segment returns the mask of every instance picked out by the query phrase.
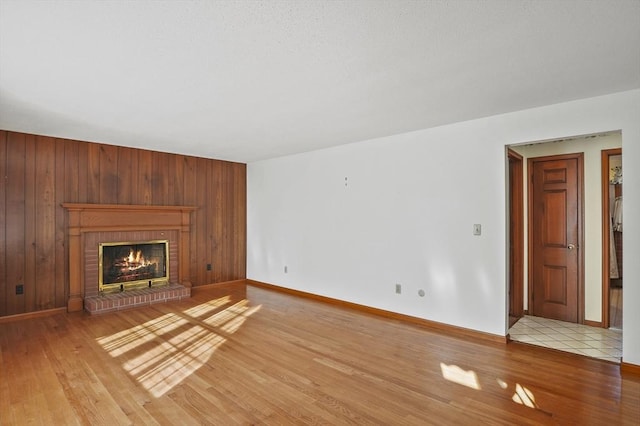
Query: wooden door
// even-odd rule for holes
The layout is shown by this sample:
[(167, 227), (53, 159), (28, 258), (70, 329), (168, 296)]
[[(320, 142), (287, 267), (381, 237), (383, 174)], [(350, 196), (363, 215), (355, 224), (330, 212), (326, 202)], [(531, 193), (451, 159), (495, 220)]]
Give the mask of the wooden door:
[(582, 321), (582, 293), (581, 289), (582, 263), (582, 182), (583, 156), (581, 153), (558, 156), (534, 158), (529, 160), (530, 180), (531, 230), (531, 281), (533, 315), (577, 323)]

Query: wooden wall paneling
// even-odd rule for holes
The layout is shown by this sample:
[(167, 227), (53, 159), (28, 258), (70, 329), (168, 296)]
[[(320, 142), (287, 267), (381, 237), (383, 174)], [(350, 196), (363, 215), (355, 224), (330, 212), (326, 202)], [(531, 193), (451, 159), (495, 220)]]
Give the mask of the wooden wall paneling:
[(236, 240), (238, 237), (235, 232), (234, 227), (235, 221), (235, 217), (238, 207), (237, 202), (238, 198), (235, 193), (235, 183), (234, 181), (236, 168), (234, 164), (229, 164), (227, 168), (226, 186), (227, 198), (229, 205), (227, 211), (228, 216), (226, 219), (226, 231), (228, 234), (227, 248), (228, 252), (226, 264), (232, 265), (232, 267), (226, 270), (228, 279), (229, 279), (238, 272), (233, 266), (236, 263), (236, 254), (235, 252), (237, 248)]
[[(220, 162), (217, 167), (218, 171), (218, 178), (216, 184), (217, 189), (216, 200), (216, 206), (219, 217), (217, 221), (218, 231), (218, 243), (216, 256), (219, 264), (232, 264), (233, 254), (230, 250), (232, 250), (230, 243), (231, 236), (229, 232), (232, 219), (229, 215), (233, 213), (234, 208), (233, 201), (233, 196), (229, 191), (229, 186), (233, 164), (229, 163)], [(221, 282), (228, 280), (232, 271), (226, 268), (220, 268), (219, 273), (215, 279)]]
[(211, 198), (212, 204), (208, 207), (214, 212), (211, 231), (212, 242), (211, 247), (215, 267), (212, 276), (208, 277), (210, 282), (220, 282), (222, 279), (222, 266), (224, 263), (226, 243), (224, 221), (225, 207), (222, 196), (224, 189), (223, 189), (225, 170), (220, 161), (215, 161), (211, 168), (211, 189), (213, 193)]
[(161, 205), (176, 205), (174, 196), (175, 194), (174, 188), (175, 184), (175, 170), (174, 163), (175, 165), (174, 157), (181, 155), (173, 154), (162, 152), (164, 153), (159, 153), (159, 166), (158, 173), (161, 180), (161, 185), (164, 189), (160, 194)]
[(134, 198), (133, 193), (135, 186), (133, 176), (137, 176), (133, 164), (134, 150), (130, 148), (119, 147), (117, 155), (118, 157), (116, 174), (118, 178), (118, 189), (117, 198), (115, 204), (134, 204)]
[(63, 202), (78, 202), (80, 198), (80, 163), (85, 161), (80, 158), (80, 142), (62, 139), (58, 141), (64, 142), (64, 163), (62, 163), (62, 168), (64, 171), (62, 195)]
[[(189, 273), (194, 286), (245, 278), (246, 263), (246, 165), (237, 163), (86, 142), (35, 136), (14, 132), (0, 132), (0, 176), (6, 176), (4, 185), (0, 192), (0, 216), (3, 222), (0, 246), (0, 316), (64, 306), (69, 295), (68, 282), (70, 273), (66, 214), (58, 207), (63, 203), (97, 203), (195, 206), (189, 237), (190, 250)], [(19, 296), (14, 293), (16, 284), (24, 284), (24, 294)], [(206, 267), (210, 262), (213, 268), (209, 272)]]
[(212, 230), (211, 234), (213, 238), (212, 251), (212, 255), (216, 269), (212, 278), (212, 282), (218, 282), (222, 281), (222, 270), (221, 266), (224, 260), (224, 219), (222, 216), (226, 207), (222, 205), (223, 201), (222, 197), (224, 170), (216, 164), (212, 166), (212, 179), (211, 183), (212, 191), (212, 202), (211, 206), (214, 216), (212, 223)]
[(235, 240), (236, 247), (234, 252), (236, 257), (235, 268), (235, 274), (234, 279), (242, 278), (246, 278), (246, 249), (247, 245), (246, 240), (246, 216), (247, 212), (246, 169), (246, 164), (238, 164), (235, 169), (234, 184), (235, 184), (233, 193), (236, 195), (236, 211), (234, 215), (234, 221), (233, 228), (239, 234)]
[(130, 180), (131, 190), (131, 204), (144, 204), (140, 202), (140, 189), (138, 185), (138, 173), (140, 166), (140, 150), (132, 148), (126, 148), (131, 154)]
[(163, 182), (165, 186), (164, 197), (164, 205), (179, 205), (175, 197), (176, 193), (175, 188), (177, 175), (176, 177), (175, 157), (181, 157), (181, 155), (164, 153), (163, 154), (164, 161), (163, 162), (165, 167), (162, 171)]
[(213, 219), (213, 213), (208, 203), (212, 197), (208, 194), (210, 175), (210, 162), (202, 158), (198, 158), (197, 165), (197, 179), (196, 183), (197, 191), (197, 205), (199, 208), (196, 213), (197, 217), (195, 233), (196, 233), (197, 243), (196, 247), (197, 263), (196, 275), (198, 284), (204, 284), (208, 283), (208, 275), (206, 269), (206, 264), (212, 262), (210, 257), (211, 237), (208, 226)]
[(154, 151), (152, 154), (152, 178), (151, 183), (152, 195), (151, 199), (153, 205), (168, 205), (168, 190), (169, 184), (168, 184), (169, 154)]
[(151, 151), (143, 150), (138, 150), (138, 177), (137, 181), (138, 189), (137, 199), (133, 204), (152, 205), (152, 190), (151, 186), (152, 174), (152, 155)]
[(100, 157), (99, 161), (100, 165), (99, 175), (100, 185), (100, 203), (107, 204), (116, 204), (118, 201), (119, 181), (118, 168), (118, 148), (115, 146), (101, 144), (99, 145), (100, 151)]
[(77, 167), (78, 179), (77, 193), (75, 202), (81, 202), (85, 203), (89, 202), (88, 192), (89, 186), (89, 164), (88, 166), (89, 149), (90, 143), (74, 141), (78, 146), (78, 163), (75, 165), (70, 165), (70, 167)]
[[(235, 209), (233, 194), (230, 192), (233, 190), (231, 179), (233, 175), (233, 164), (229, 163), (221, 164), (222, 173), (220, 187), (220, 193), (219, 197), (221, 204), (220, 212), (222, 215), (221, 220), (222, 230), (221, 228), (222, 242), (220, 250), (221, 263), (226, 264), (233, 265), (233, 248), (232, 241), (233, 237), (231, 228), (233, 221), (232, 215)], [(220, 281), (224, 281), (229, 280), (233, 270), (229, 268), (226, 268), (221, 271)]]
[(170, 159), (168, 177), (169, 175), (169, 191), (171, 200), (170, 205), (187, 205), (184, 201), (184, 191), (185, 169), (184, 171), (185, 163), (185, 156), (179, 155), (173, 155)]
[[(197, 158), (190, 156), (183, 156), (183, 170), (184, 174), (183, 187), (183, 201), (184, 205), (193, 206), (198, 206), (197, 193)], [(194, 284), (198, 284), (197, 277), (197, 242), (196, 223), (199, 213), (197, 210), (196, 212), (192, 213), (190, 246), (190, 269), (189, 274)]]
[(55, 217), (55, 278), (52, 284), (54, 288), (54, 299), (52, 303), (54, 307), (61, 307), (65, 306), (66, 302), (65, 280), (67, 268), (67, 260), (65, 246), (66, 231), (65, 224), (65, 212), (61, 204), (65, 202), (65, 188), (66, 160), (65, 156), (67, 142), (63, 139), (55, 139), (55, 199), (54, 203)]
[(24, 298), (24, 309), (20, 312), (30, 312), (36, 310), (36, 258), (37, 232), (36, 177), (36, 137), (33, 135), (26, 135), (25, 142), (25, 185), (24, 189), (25, 195), (25, 204), (24, 208), (25, 220), (25, 236), (24, 241), (25, 245)]
[(165, 205), (180, 205), (176, 201), (176, 192), (175, 190), (177, 178), (176, 171), (176, 162), (175, 158), (181, 155), (165, 154), (167, 160), (166, 169), (163, 174), (166, 180), (166, 188)]
[(203, 235), (205, 237), (202, 242), (202, 248), (204, 256), (201, 260), (212, 265), (212, 271), (203, 271), (201, 283), (213, 283), (213, 275), (218, 266), (215, 261), (213, 254), (215, 250), (215, 245), (214, 224), (217, 213), (214, 208), (214, 190), (212, 187), (213, 172), (210, 162), (202, 165), (203, 173), (199, 178), (203, 180), (198, 185), (203, 187), (203, 191), (205, 195), (201, 202), (203, 211), (209, 212), (211, 216), (203, 224)]
[(100, 185), (100, 145), (95, 143), (88, 143), (87, 162), (87, 202), (92, 203), (101, 203), (100, 194), (101, 196)]
[(242, 166), (242, 192), (241, 196), (242, 202), (242, 225), (243, 237), (241, 241), (242, 245), (242, 250), (239, 254), (241, 257), (241, 262), (242, 268), (241, 270), (242, 276), (246, 278), (246, 259), (247, 239), (247, 229), (246, 225), (247, 209), (247, 183), (246, 166), (244, 163)]
[(236, 241), (238, 237), (235, 232), (235, 218), (239, 206), (237, 205), (238, 198), (235, 193), (235, 176), (236, 164), (228, 164), (225, 185), (225, 192), (226, 196), (225, 203), (228, 203), (225, 234), (226, 234), (228, 238), (226, 243), (227, 261), (228, 265), (234, 265), (226, 271), (228, 280), (229, 278), (237, 273), (236, 262), (236, 250), (238, 246), (237, 241)]
[(0, 316), (6, 315), (7, 288), (6, 259), (6, 226), (7, 222), (6, 211), (6, 190), (8, 183), (7, 158), (7, 131), (0, 131), (0, 179), (2, 179), (2, 183), (0, 186)]
[(211, 251), (210, 258), (212, 259), (214, 267), (211, 274), (208, 278), (209, 282), (222, 282), (223, 264), (224, 236), (223, 233), (224, 218), (222, 217), (224, 208), (221, 197), (222, 183), (224, 172), (223, 167), (220, 166), (220, 162), (214, 160), (210, 165), (211, 175), (209, 182), (211, 194), (211, 198), (209, 208), (213, 213), (213, 219), (210, 224), (211, 245), (210, 246)]
[(6, 254), (6, 266), (5, 275), (6, 279), (5, 298), (5, 314), (10, 315), (24, 312), (24, 295), (16, 295), (16, 285), (25, 285), (25, 252), (26, 248), (25, 237), (25, 201), (26, 135), (9, 132), (7, 136), (7, 150), (6, 187), (5, 191), (6, 203), (6, 240), (5, 244)]
[(35, 267), (34, 298), (35, 308), (28, 311), (34, 310), (53, 309), (55, 301), (55, 278), (56, 274), (55, 261), (56, 200), (55, 167), (56, 144), (54, 138), (38, 136), (36, 137), (35, 168), (34, 172), (35, 184)]
[(227, 212), (227, 217), (225, 220), (226, 250), (226, 258), (225, 263), (232, 266), (232, 267), (225, 269), (225, 280), (229, 280), (237, 272), (233, 266), (235, 263), (235, 250), (236, 246), (235, 241), (237, 237), (234, 231), (234, 217), (237, 207), (236, 202), (237, 198), (234, 193), (234, 186), (235, 165), (230, 163), (226, 165), (225, 188), (225, 203), (229, 203), (226, 210)]
[[(69, 140), (65, 140), (64, 172), (65, 170), (63, 202), (68, 202), (77, 203), (81, 201), (86, 203), (87, 173), (87, 166), (86, 161), (89, 144), (81, 142)], [(69, 239), (66, 227), (68, 223), (67, 213), (60, 206), (64, 220), (64, 227), (62, 231), (64, 235), (64, 257), (63, 261), (64, 275), (64, 279), (62, 283), (57, 283), (57, 287), (63, 287), (64, 299), (61, 306), (65, 306), (69, 297), (69, 291), (68, 284), (70, 275), (69, 266)], [(60, 302), (57, 300), (56, 305)], [(58, 298), (59, 294), (55, 295)]]
[(235, 192), (237, 186), (235, 180), (237, 167), (233, 167), (230, 172), (231, 172), (230, 177), (231, 181), (229, 186), (232, 193), (232, 198), (233, 202), (232, 206), (232, 210), (229, 214), (229, 225), (232, 235), (230, 242), (231, 258), (229, 263), (233, 266), (231, 272), (235, 275), (239, 273), (237, 266), (237, 250), (240, 245), (238, 243), (238, 239), (243, 238), (243, 233), (239, 231), (239, 235), (233, 235), (235, 234), (234, 230), (237, 224), (236, 221), (236, 217), (239, 213), (240, 207), (238, 201), (239, 197)]
[(227, 189), (227, 185), (229, 169), (228, 165), (221, 162), (217, 162), (215, 170), (215, 180), (213, 183), (216, 193), (215, 198), (216, 220), (215, 219), (216, 250), (215, 254), (216, 262), (219, 266), (215, 278), (216, 281), (224, 281), (229, 271), (223, 270), (222, 265), (229, 264), (230, 255), (229, 250), (229, 242), (228, 225), (229, 219), (228, 214), (233, 211), (233, 205), (226, 204), (233, 201)]

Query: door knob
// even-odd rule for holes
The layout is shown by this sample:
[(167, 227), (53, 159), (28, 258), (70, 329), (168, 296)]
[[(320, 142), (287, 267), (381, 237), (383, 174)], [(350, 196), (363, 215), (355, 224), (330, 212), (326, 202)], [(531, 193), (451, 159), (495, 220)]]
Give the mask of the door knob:
[(572, 250), (576, 248), (577, 247), (573, 244), (569, 244), (567, 248), (570, 250)]

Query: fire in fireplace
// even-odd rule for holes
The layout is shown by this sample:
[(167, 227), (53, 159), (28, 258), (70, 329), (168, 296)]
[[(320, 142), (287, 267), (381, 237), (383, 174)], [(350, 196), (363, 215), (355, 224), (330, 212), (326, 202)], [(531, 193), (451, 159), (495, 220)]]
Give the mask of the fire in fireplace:
[(169, 243), (166, 239), (158, 241), (130, 242), (112, 242), (99, 244), (99, 288), (101, 292), (123, 291), (127, 289), (157, 286), (169, 283)]

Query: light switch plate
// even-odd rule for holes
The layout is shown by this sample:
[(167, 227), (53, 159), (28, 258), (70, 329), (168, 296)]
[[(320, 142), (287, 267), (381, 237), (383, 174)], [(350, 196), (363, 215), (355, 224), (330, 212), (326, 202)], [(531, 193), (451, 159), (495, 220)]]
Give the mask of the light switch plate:
[(481, 224), (474, 224), (473, 227), (473, 235), (478, 236), (482, 235), (481, 234)]

